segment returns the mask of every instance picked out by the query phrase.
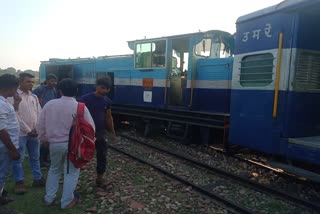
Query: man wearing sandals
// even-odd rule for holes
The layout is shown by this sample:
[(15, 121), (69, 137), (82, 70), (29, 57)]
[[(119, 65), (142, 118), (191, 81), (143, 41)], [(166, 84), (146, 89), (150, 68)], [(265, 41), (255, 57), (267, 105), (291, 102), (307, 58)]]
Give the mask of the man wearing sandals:
[(103, 176), (106, 170), (107, 162), (107, 138), (106, 128), (111, 132), (112, 136), (111, 140), (115, 141), (116, 137), (113, 122), (113, 118), (111, 112), (111, 100), (106, 96), (110, 91), (112, 83), (109, 75), (101, 78), (97, 79), (96, 84), (96, 90), (95, 92), (84, 95), (80, 98), (80, 101), (85, 103), (91, 114), (93, 118), (96, 128), (96, 139), (95, 143), (96, 147), (96, 152), (97, 164), (96, 169), (97, 173), (96, 184), (99, 187), (104, 187)]
[[(69, 164), (67, 172), (68, 159), (67, 155), (68, 149), (69, 132), (73, 121), (73, 117), (77, 112), (77, 108), (78, 104), (74, 97), (77, 93), (77, 83), (71, 79), (63, 79), (58, 85), (58, 89), (62, 97), (58, 99), (50, 100), (44, 107), (41, 113), (37, 127), (40, 139), (44, 142), (48, 142), (49, 144), (51, 164), (49, 170), (46, 185), (46, 193), (44, 197), (44, 204), (48, 206), (53, 204), (59, 187), (59, 180), (62, 173), (64, 173), (63, 191), (61, 201), (61, 208), (65, 209), (73, 207), (79, 200), (80, 196), (74, 192), (77, 185), (80, 172), (80, 168), (75, 168), (71, 161)], [(95, 128), (93, 120), (87, 108), (85, 108), (84, 115), (84, 119), (86, 120)]]
[(0, 77), (0, 205), (4, 205), (14, 200), (9, 198), (4, 190), (4, 184), (7, 178), (12, 164), (12, 160), (17, 160), (21, 157), (17, 149), (19, 146), (19, 125), (17, 117), (14, 108), (6, 99), (6, 98), (14, 96), (14, 105), (18, 106), (21, 100), (20, 97), (16, 95), (17, 88), (19, 83), (17, 78), (13, 75), (5, 74)]

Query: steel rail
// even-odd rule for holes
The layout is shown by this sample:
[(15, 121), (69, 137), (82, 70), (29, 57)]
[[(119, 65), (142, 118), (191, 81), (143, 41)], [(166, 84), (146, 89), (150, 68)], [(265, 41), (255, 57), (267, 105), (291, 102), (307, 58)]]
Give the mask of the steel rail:
[(119, 136), (126, 138), (138, 143), (154, 149), (168, 154), (173, 156), (190, 162), (214, 173), (224, 177), (224, 178), (231, 179), (248, 187), (252, 188), (261, 192), (270, 193), (283, 199), (287, 201), (291, 202), (310, 208), (317, 210), (320, 210), (320, 205), (311, 202), (286, 193), (277, 189), (249, 180), (245, 178), (226, 171), (222, 170), (201, 162), (192, 158), (189, 158), (185, 156), (159, 147), (142, 141), (138, 139), (128, 136), (121, 134)]
[(162, 173), (186, 185), (190, 186), (197, 191), (219, 202), (219, 205), (223, 205), (225, 209), (227, 209), (229, 212), (236, 213), (250, 214), (254, 213), (253, 211), (249, 210), (246, 208), (238, 205), (229, 200), (217, 195), (210, 191), (198, 185), (172, 173), (143, 159), (127, 152), (115, 146), (109, 144), (108, 146), (112, 149), (127, 156), (136, 160), (144, 164), (146, 164), (152, 167)]

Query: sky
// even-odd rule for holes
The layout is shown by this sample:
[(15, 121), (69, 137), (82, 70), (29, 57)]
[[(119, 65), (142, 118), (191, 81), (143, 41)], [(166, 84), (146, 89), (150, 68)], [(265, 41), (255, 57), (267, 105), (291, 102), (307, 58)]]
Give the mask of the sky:
[(212, 30), (223, 30), (233, 34), (236, 30), (235, 23), (238, 17), (278, 3), (283, 0), (199, 0), (195, 1), (185, 0), (0, 0), (0, 68), (13, 67), (22, 70), (32, 69), (38, 72), (40, 61), (45, 61), (54, 58), (96, 57), (106, 55), (115, 55), (133, 53), (128, 47), (127, 41), (146, 38), (150, 38)]

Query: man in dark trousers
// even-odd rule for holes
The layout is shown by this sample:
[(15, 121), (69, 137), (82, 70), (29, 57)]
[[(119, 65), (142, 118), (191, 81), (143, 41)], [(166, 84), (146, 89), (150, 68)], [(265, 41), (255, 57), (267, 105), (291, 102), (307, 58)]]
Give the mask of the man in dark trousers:
[(113, 142), (116, 138), (113, 122), (113, 119), (111, 111), (111, 100), (105, 95), (110, 91), (112, 83), (110, 77), (107, 76), (97, 79), (96, 84), (96, 91), (82, 96), (79, 101), (85, 103), (91, 114), (95, 124), (96, 128), (96, 150), (97, 164), (96, 169), (97, 173), (96, 184), (99, 187), (104, 187), (103, 176), (106, 170), (107, 160), (107, 135), (106, 128), (111, 134), (111, 139)]

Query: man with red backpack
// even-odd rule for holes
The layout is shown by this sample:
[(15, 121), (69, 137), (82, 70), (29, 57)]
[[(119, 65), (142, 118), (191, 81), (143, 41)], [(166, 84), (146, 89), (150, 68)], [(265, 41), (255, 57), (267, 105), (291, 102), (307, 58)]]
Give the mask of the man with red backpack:
[[(50, 100), (44, 107), (41, 113), (37, 127), (40, 139), (44, 142), (49, 142), (51, 163), (48, 174), (46, 185), (46, 193), (44, 197), (44, 204), (49, 205), (53, 204), (59, 187), (59, 180), (62, 173), (64, 173), (63, 191), (61, 201), (61, 208), (64, 209), (73, 207), (79, 200), (79, 195), (74, 192), (77, 185), (80, 171), (79, 166), (74, 164), (73, 160), (70, 159), (71, 153), (76, 151), (71, 151), (73, 146), (69, 143), (74, 142), (73, 136), (79, 132), (75, 132), (74, 125), (79, 119), (77, 117), (79, 108), (79, 104), (74, 97), (77, 92), (77, 83), (70, 79), (63, 79), (58, 85), (58, 89), (62, 97), (58, 99)], [(92, 118), (87, 108), (83, 105), (83, 116), (82, 120), (83, 123), (87, 122), (86, 126), (91, 129), (91, 135), (94, 135), (95, 126)], [(93, 142), (95, 137), (89, 136), (90, 140)], [(94, 151), (94, 146), (90, 149)], [(71, 142), (69, 142), (69, 137), (71, 138)], [(72, 127), (72, 132), (69, 131)]]

